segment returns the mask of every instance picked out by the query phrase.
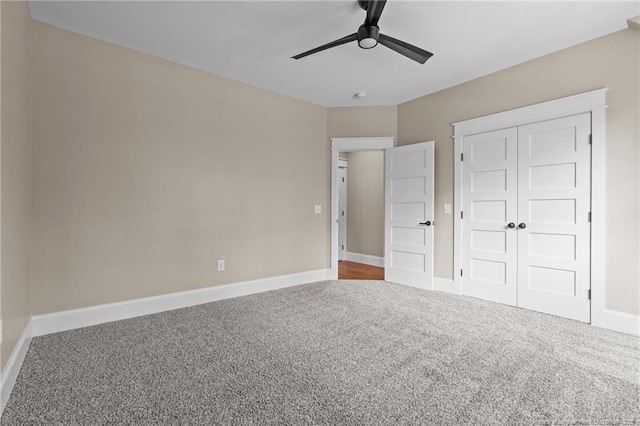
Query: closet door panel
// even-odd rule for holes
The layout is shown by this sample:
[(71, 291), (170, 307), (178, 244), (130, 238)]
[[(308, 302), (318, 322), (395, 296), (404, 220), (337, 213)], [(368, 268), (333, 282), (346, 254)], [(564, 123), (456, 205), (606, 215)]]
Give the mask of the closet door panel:
[(517, 130), (513, 128), (464, 137), (462, 141), (462, 192), (463, 205), (462, 232), (463, 238), (462, 259), (463, 279), (462, 290), (463, 294), (512, 305), (516, 304), (516, 285), (517, 273), (516, 269), (517, 233), (515, 228), (509, 228), (508, 223), (517, 221)]
[(552, 120), (518, 127), (518, 289), (517, 304), (521, 307), (583, 321), (590, 322), (590, 303), (589, 299), (590, 279), (590, 167), (591, 157), (590, 134), (590, 113)]

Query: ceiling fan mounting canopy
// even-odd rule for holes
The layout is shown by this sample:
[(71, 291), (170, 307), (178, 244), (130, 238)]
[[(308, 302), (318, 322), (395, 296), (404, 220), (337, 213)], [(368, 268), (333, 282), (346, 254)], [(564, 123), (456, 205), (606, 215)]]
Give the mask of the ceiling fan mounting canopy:
[(378, 22), (386, 4), (386, 0), (357, 0), (358, 5), (366, 12), (366, 17), (364, 23), (359, 27), (357, 32), (292, 57), (294, 59), (299, 59), (324, 50), (354, 41), (357, 41), (359, 46), (364, 49), (370, 49), (380, 44), (385, 46), (406, 57), (422, 64), (434, 54), (410, 44), (381, 33), (378, 26)]
[(368, 7), (369, 3), (369, 0), (357, 0), (359, 7), (366, 11)]

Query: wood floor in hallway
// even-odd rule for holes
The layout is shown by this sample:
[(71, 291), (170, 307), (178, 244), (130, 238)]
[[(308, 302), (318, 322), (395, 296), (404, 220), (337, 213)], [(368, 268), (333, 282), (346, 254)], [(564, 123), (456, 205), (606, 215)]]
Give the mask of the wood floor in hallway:
[(339, 261), (338, 276), (339, 279), (363, 280), (384, 280), (384, 268), (364, 264), (348, 261)]

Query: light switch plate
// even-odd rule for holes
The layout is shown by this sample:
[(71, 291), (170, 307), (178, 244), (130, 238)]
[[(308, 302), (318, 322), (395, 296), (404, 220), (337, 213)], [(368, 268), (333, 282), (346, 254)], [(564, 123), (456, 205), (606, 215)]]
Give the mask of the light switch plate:
[(451, 214), (451, 204), (447, 204), (449, 203), (445, 204), (444, 205), (444, 214), (448, 214), (447, 215)]
[(317, 204), (315, 205), (314, 206), (314, 214), (321, 214), (321, 205)]

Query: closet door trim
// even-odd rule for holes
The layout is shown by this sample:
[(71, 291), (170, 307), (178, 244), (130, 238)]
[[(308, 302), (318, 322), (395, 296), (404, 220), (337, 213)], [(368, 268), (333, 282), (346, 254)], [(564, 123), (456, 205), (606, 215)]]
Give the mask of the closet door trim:
[(606, 187), (605, 179), (592, 178), (606, 176), (605, 139), (606, 99), (607, 88), (604, 88), (576, 95), (459, 122), (453, 123), (454, 133), (454, 248), (453, 293), (461, 294), (463, 277), (461, 277), (462, 263), (462, 238), (461, 219), (462, 205), (461, 142), (463, 137), (480, 133), (524, 125), (584, 113), (591, 113), (592, 155), (591, 201), (592, 205), (591, 262), (591, 324), (601, 327), (605, 327), (605, 265)]

